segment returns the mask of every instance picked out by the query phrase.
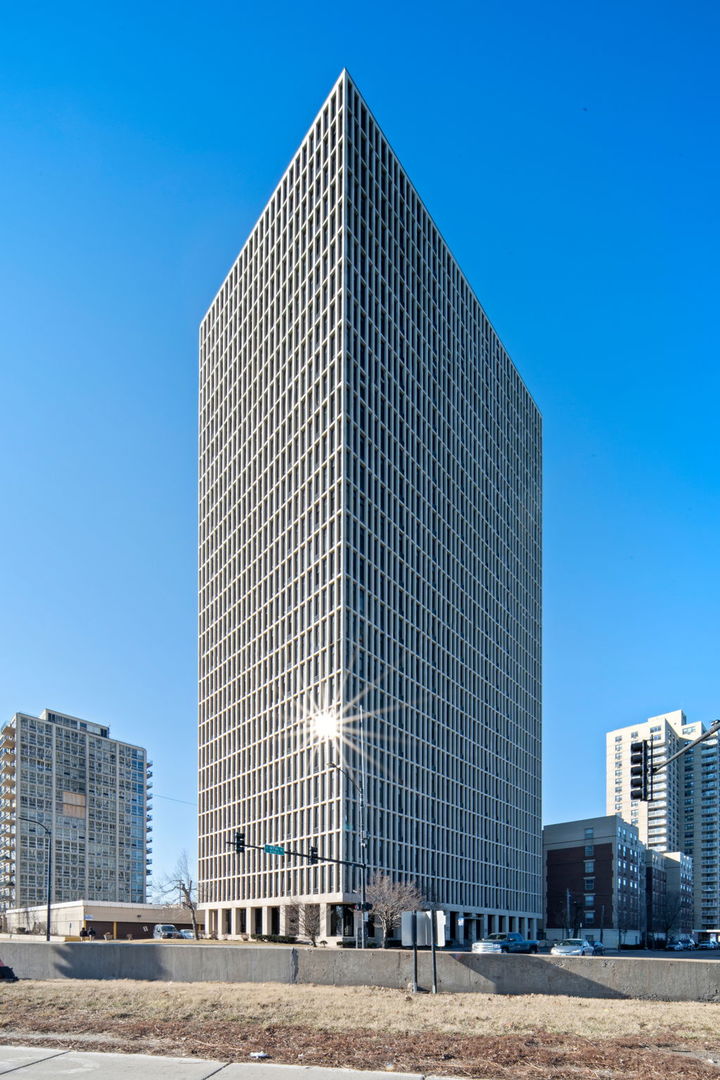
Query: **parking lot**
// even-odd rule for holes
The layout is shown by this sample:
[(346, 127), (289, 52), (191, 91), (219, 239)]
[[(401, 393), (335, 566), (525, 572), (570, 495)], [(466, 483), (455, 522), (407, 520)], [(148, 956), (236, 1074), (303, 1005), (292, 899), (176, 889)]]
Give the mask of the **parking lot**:
[[(720, 961), (720, 949), (707, 950), (700, 949), (667, 950), (663, 949), (605, 949), (603, 956), (615, 958), (633, 958), (637, 959), (652, 958), (683, 960), (700, 960), (709, 961), (716, 960)], [(549, 954), (549, 948), (543, 947), (540, 951), (540, 956)]]
[(720, 950), (687, 950), (677, 951), (669, 950), (634, 949), (630, 950), (607, 950), (605, 956), (623, 957), (624, 956), (642, 958), (658, 958), (684, 960), (720, 960)]

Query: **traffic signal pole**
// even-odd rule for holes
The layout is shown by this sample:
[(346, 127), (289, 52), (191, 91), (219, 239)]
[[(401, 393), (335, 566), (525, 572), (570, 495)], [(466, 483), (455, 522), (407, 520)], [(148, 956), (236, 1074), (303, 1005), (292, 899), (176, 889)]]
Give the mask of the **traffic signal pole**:
[(290, 856), (308, 860), (311, 865), (321, 862), (327, 862), (355, 867), (364, 865), (352, 860), (346, 860), (332, 857), (321, 853), (316, 845), (311, 845), (308, 852), (301, 851), (289, 848), (284, 845), (262, 844), (251, 844), (246, 842), (244, 832), (236, 831), (231, 839), (226, 840), (226, 846), (233, 846), (237, 854), (242, 854), (247, 850), (258, 850), (268, 854), (283, 856)]
[(708, 730), (693, 741), (689, 743), (676, 753), (656, 767), (651, 769), (651, 774), (654, 775), (666, 768), (668, 764), (675, 760), (687, 752), (700, 743), (701, 743), (720, 731), (720, 719), (714, 721)]
[(720, 732), (720, 720), (716, 720), (711, 725), (708, 730), (684, 746), (674, 754), (657, 765), (653, 765), (652, 756), (652, 741), (646, 740), (633, 742), (630, 746), (630, 796), (631, 800), (651, 801), (653, 797), (653, 778), (667, 768), (669, 764), (712, 736)]

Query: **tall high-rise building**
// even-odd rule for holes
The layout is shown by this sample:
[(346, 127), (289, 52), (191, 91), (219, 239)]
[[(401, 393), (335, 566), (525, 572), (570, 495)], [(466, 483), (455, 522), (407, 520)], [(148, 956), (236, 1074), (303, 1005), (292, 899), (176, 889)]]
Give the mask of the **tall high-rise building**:
[[(199, 558), (200, 884), (207, 927), (226, 934), (279, 931), (291, 899), (321, 904), (322, 936), (353, 932), (349, 912), (362, 893), (360, 865), (400, 880), (414, 879), (426, 895), (450, 912), (453, 938), (499, 929), (534, 930), (541, 911), (540, 748), (541, 703), (541, 420), (536, 406), (419, 196), (349, 76), (344, 71), (309, 129), (203, 320), (200, 333)], [(244, 833), (245, 853), (233, 850), (234, 832)], [(303, 857), (317, 847), (317, 864)]]
[(146, 897), (148, 842), (148, 809), (151, 781), (145, 749), (112, 739), (106, 726), (45, 709), (38, 718), (19, 712), (0, 731), (0, 759), (3, 773), (0, 782), (0, 861), (3, 866), (2, 907), (28, 907), (46, 901), (48, 838), (52, 849), (52, 897), (55, 902), (86, 900), (145, 903)]
[(652, 779), (652, 799), (647, 802), (630, 799), (630, 747), (633, 742), (646, 741), (650, 744), (653, 767), (663, 765), (706, 730), (700, 722), (688, 723), (684, 713), (678, 710), (650, 718), (644, 722), (609, 732), (606, 737), (607, 769), (606, 807), (608, 813), (616, 813), (637, 826), (641, 841), (651, 849), (662, 852), (681, 852), (693, 859), (694, 911), (694, 928), (699, 931), (720, 929), (720, 813), (718, 779), (720, 775), (720, 739), (713, 735), (661, 769)]

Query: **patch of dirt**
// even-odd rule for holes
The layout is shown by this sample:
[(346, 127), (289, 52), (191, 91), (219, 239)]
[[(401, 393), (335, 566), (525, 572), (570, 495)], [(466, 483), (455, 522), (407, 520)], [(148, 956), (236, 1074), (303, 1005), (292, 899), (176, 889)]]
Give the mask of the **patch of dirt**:
[[(494, 1030), (485, 1022), (478, 1024), (478, 1005), (487, 1006), (488, 995), (458, 995), (451, 1000), (438, 998), (438, 1016), (432, 1002), (424, 999), (421, 1011), (403, 1031), (396, 1022), (391, 1029), (377, 1025), (378, 1001), (373, 989), (355, 988), (350, 996), (338, 990), (337, 1005), (353, 1002), (353, 1016), (344, 1015), (345, 1026), (340, 1028), (330, 1008), (325, 1010), (326, 1023), (309, 1007), (307, 1022), (297, 1022), (297, 1010), (287, 1007), (293, 1022), (285, 1022), (283, 1001), (299, 1003), (293, 988), (218, 987), (217, 1012), (212, 1016), (213, 989), (206, 984), (196, 1000), (200, 1017), (187, 1009), (192, 993), (168, 984), (137, 984), (131, 1005), (126, 990), (109, 983), (95, 984), (95, 996), (86, 982), (77, 996), (74, 982), (56, 981), (49, 983), (21, 983), (2, 990), (0, 1017), (0, 1043), (13, 1044), (35, 1042), (62, 1048), (202, 1057), (222, 1061), (248, 1061), (251, 1051), (265, 1051), (272, 1063), (410, 1072), (487, 1080), (709, 1080), (720, 1080), (720, 1042), (717, 1037), (686, 1037), (681, 1027), (673, 1031), (672, 1005), (657, 1003), (657, 1024), (644, 1021), (648, 1034), (625, 1034), (616, 1021), (613, 1033), (583, 1035), (572, 1031), (549, 1031), (540, 1023), (532, 1027), (532, 1003), (526, 1011), (524, 1031)], [(418, 1000), (399, 991), (386, 993), (388, 1016), (406, 1009), (411, 1014)], [(457, 1014), (453, 1031), (436, 1029), (440, 1015), (446, 1025), (448, 1009)], [(501, 1019), (503, 1000), (513, 1009), (509, 999), (495, 999), (492, 1006), (493, 1019)], [(363, 1002), (373, 999), (373, 1027), (363, 1015)], [(537, 1000), (540, 1014), (552, 1010), (552, 999)], [(634, 1002), (622, 1002), (631, 1029)], [(332, 1001), (332, 990), (318, 987), (318, 997)], [(304, 988), (306, 1005), (313, 1001), (312, 988)], [(600, 1002), (587, 1006), (601, 1011), (607, 1003)], [(705, 1007), (699, 1002), (693, 1006), (698, 1016)], [(468, 1019), (463, 1029), (462, 1010)]]

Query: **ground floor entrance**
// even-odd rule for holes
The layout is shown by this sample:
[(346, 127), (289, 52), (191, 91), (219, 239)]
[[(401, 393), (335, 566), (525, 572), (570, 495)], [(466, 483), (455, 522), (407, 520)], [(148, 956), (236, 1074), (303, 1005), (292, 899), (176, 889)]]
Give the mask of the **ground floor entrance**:
[[(358, 904), (299, 904), (294, 902), (289, 904), (246, 904), (200, 905), (204, 916), (206, 934), (212, 937), (245, 940), (264, 938), (295, 937), (299, 940), (313, 940), (330, 944), (357, 944), (361, 939), (363, 914)], [(537, 917), (511, 915), (494, 912), (473, 912), (445, 909), (445, 941), (437, 943), (458, 948), (466, 947), (491, 933), (515, 931), (528, 938), (536, 938), (539, 921)], [(382, 933), (379, 921), (372, 911), (365, 913), (365, 940), (371, 944), (382, 944)], [(394, 932), (399, 943), (400, 930), (399, 926)]]

